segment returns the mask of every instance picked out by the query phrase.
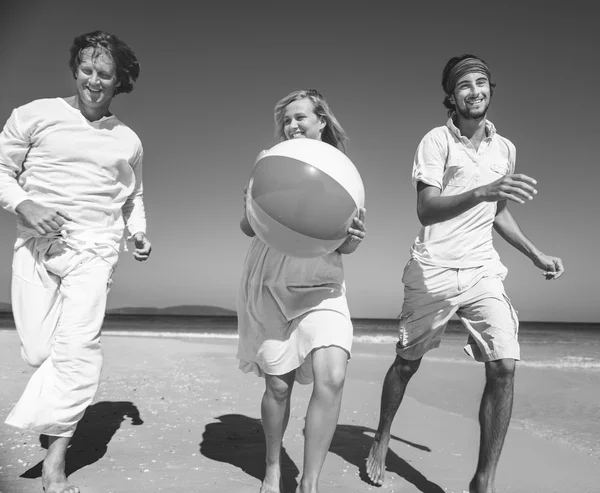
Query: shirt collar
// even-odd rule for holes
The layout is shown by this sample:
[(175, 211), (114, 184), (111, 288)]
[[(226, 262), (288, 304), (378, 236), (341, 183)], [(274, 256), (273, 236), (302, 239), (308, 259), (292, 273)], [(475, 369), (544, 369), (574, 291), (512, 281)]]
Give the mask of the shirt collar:
[[(492, 139), (496, 135), (496, 130), (494, 125), (491, 121), (486, 119), (485, 128), (486, 126), (486, 138)], [(460, 139), (462, 136), (460, 130), (456, 127), (451, 116), (447, 121), (446, 125), (453, 135), (454, 135)]]

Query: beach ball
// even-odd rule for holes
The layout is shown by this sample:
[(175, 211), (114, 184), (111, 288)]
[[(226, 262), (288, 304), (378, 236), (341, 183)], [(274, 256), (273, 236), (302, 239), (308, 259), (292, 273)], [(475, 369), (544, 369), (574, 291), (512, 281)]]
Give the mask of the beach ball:
[(364, 206), (365, 198), (364, 186), (358, 170), (345, 154), (331, 145), (315, 139), (293, 139), (281, 142), (258, 156), (248, 186), (246, 197), (246, 207), (248, 220), (256, 235), (269, 246), (287, 255), (302, 258), (312, 258), (325, 255), (335, 250), (344, 242), (348, 235), (347, 231), (358, 212), (358, 208)]

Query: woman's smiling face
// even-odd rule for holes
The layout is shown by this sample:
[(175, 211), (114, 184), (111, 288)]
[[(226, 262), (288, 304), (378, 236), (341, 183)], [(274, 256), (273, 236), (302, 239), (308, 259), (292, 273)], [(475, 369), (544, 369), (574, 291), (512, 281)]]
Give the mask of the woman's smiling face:
[(283, 121), (284, 130), (284, 134), (287, 139), (304, 138), (308, 138), (317, 140), (321, 140), (321, 133), (326, 124), (319, 116), (315, 114), (312, 102), (308, 98), (304, 98), (291, 102), (285, 109)]

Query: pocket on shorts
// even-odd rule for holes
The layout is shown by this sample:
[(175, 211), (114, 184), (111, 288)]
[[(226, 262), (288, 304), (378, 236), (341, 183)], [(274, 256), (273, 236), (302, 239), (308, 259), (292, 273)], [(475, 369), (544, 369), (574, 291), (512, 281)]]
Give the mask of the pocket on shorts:
[(399, 319), (398, 328), (398, 338), (399, 340), (397, 345), (402, 348), (407, 346), (412, 330), (413, 326), (413, 322), (414, 310), (406, 304), (403, 304), (402, 311), (398, 318)]
[(507, 267), (498, 259), (489, 264), (485, 266), (486, 277), (497, 277), (503, 281), (506, 277), (508, 273)]
[(411, 257), (404, 268), (403, 273), (401, 280), (402, 283), (405, 284), (407, 283), (405, 282), (408, 277), (408, 274), (411, 266), (414, 262), (414, 261)]
[(518, 312), (514, 307), (510, 299), (506, 294), (504, 291), (502, 294), (506, 303), (508, 305), (511, 316), (513, 323), (515, 338), (517, 338), (518, 337), (519, 327)]

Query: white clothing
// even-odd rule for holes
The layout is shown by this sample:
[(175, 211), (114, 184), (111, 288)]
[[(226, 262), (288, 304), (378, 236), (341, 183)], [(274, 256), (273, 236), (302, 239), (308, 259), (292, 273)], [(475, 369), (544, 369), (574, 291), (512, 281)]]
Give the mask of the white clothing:
[[(81, 113), (62, 98), (37, 100), (15, 109), (0, 134), (0, 205), (13, 213), (20, 202), (30, 199), (39, 204), (65, 211), (71, 218), (62, 234), (66, 242), (75, 248), (88, 248), (95, 245), (109, 245), (118, 250), (125, 222), (131, 235), (147, 231), (143, 200), (142, 170), (143, 148), (136, 134), (113, 115), (90, 123)], [(19, 239), (16, 248), (30, 237), (40, 235), (18, 221)]]
[(9, 425), (47, 435), (66, 437), (72, 436), (78, 422), (91, 402), (97, 390), (103, 358), (100, 342), (100, 331), (104, 317), (108, 290), (118, 256), (109, 246), (101, 256), (89, 250), (77, 251), (56, 238), (30, 238), (13, 254), (12, 305), (17, 330), (21, 340), (23, 358), (30, 365), (38, 368), (30, 379), (21, 397), (6, 420)]
[(504, 290), (503, 281), (508, 271), (500, 261), (477, 267), (458, 269), (425, 265), (412, 258), (404, 269), (402, 280), (405, 287), (403, 303), (399, 326), (399, 341), (396, 347), (396, 353), (404, 359), (413, 360), (421, 358), (430, 350), (439, 347), (448, 322), (456, 314), (469, 335), (464, 351), (476, 361), (485, 362), (508, 358), (520, 360), (520, 348), (518, 340), (518, 331), (519, 325), (517, 313)]
[(301, 383), (309, 383), (312, 379), (309, 354), (313, 349), (328, 346), (339, 346), (350, 354), (352, 341), (352, 324), (345, 294), (345, 287), (341, 254), (336, 251), (320, 258), (304, 259), (287, 256), (273, 249), (255, 237), (251, 244), (244, 265), (237, 304), (239, 342), (237, 356), (240, 368), (245, 372), (253, 371), (261, 377), (265, 373), (279, 375), (301, 368), (296, 373), (296, 379)]
[[(470, 140), (462, 135), (450, 118), (446, 125), (435, 128), (423, 137), (416, 152), (413, 169), (412, 180), (415, 187), (419, 181), (439, 188), (442, 196), (458, 195), (474, 188), (491, 183), (505, 175), (514, 173), (516, 150), (511, 142), (497, 134), (493, 124), (487, 120), (486, 127), (487, 136), (476, 150)], [(451, 268), (462, 268), (479, 267), (491, 262), (499, 261), (499, 257), (492, 243), (492, 230), (497, 208), (497, 202), (484, 202), (453, 218), (422, 228), (411, 249), (411, 257), (426, 265)]]
[[(478, 361), (486, 362), (507, 358), (520, 359), (520, 350), (518, 340), (518, 317), (504, 290), (502, 282), (507, 272), (493, 246), (492, 230), (497, 210), (497, 202), (484, 202), (451, 219), (422, 228), (411, 249), (411, 257), (403, 273), (404, 297), (396, 353), (404, 359), (413, 360), (419, 359), (428, 351), (439, 346), (449, 319), (456, 313), (469, 334), (465, 352)], [(512, 143), (498, 135), (492, 122), (486, 121), (486, 137), (476, 149), (449, 118), (445, 126), (435, 128), (423, 138), (416, 152), (412, 178), (415, 186), (420, 182), (439, 188), (442, 196), (457, 195), (482, 185), (488, 184), (514, 172), (516, 150)]]
[(30, 365), (39, 367), (30, 379), (22, 396), (5, 422), (11, 425), (55, 436), (72, 436), (77, 423), (93, 399), (98, 385), (102, 363), (102, 354), (99, 337), (105, 311), (108, 286), (116, 263), (125, 223), (130, 233), (145, 232), (146, 224), (143, 201), (142, 170), (143, 148), (136, 134), (112, 115), (91, 123), (63, 98), (35, 100), (14, 110), (0, 135), (0, 206), (14, 213), (18, 204), (27, 199), (66, 212), (72, 218), (60, 233), (42, 236), (19, 221), (13, 264), (12, 300), (13, 312), (22, 347), (22, 356)]

